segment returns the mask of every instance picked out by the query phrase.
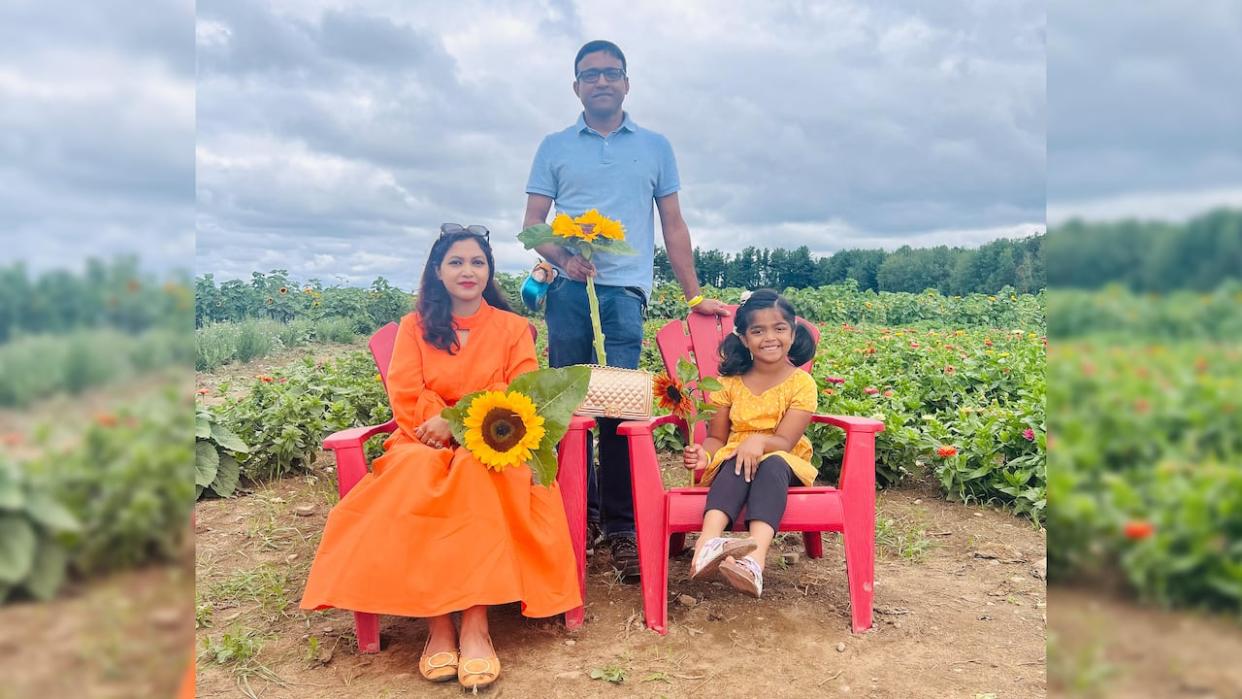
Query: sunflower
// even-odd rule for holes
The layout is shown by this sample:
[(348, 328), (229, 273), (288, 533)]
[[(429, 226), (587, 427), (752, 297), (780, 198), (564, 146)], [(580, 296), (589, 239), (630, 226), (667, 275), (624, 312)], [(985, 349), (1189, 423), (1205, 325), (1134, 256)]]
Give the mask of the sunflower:
[(508, 392), (492, 391), (480, 395), (471, 402), (463, 423), (465, 428), (464, 445), (481, 462), (489, 468), (498, 471), (527, 462), (545, 434), (544, 418), (537, 415), (535, 405), (529, 397), (519, 392)]
[(589, 233), (582, 228), (574, 219), (563, 213), (559, 213), (554, 218), (551, 225), (552, 231), (554, 235), (566, 238), (575, 238), (590, 242), (598, 235), (593, 231)]
[(655, 379), (653, 388), (654, 396), (660, 406), (671, 411), (673, 414), (684, 417), (690, 413), (692, 408), (691, 398), (680, 383), (675, 379), (667, 375), (660, 375)]
[(591, 209), (582, 215), (574, 219), (575, 223), (582, 225), (591, 225), (594, 234), (609, 240), (625, 240), (625, 231), (623, 225), (618, 221), (605, 217), (595, 209)]

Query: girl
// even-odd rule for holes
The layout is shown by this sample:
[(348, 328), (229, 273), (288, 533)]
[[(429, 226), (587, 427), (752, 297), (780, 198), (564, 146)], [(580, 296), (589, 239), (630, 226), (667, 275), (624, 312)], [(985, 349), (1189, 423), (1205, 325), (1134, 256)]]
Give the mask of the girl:
[[(810, 462), (812, 448), (804, 433), (817, 406), (817, 387), (810, 374), (797, 368), (814, 357), (815, 345), (809, 330), (797, 322), (792, 304), (769, 288), (755, 292), (739, 306), (735, 315), (735, 331), (720, 344), (720, 382), (724, 388), (711, 394), (711, 401), (719, 407), (709, 423), (707, 436), (702, 445), (692, 445), (684, 451), (684, 465), (689, 469), (706, 468), (700, 484), (710, 484), (703, 524), (691, 562), (690, 579), (701, 580), (717, 572), (733, 587), (756, 598), (762, 594), (764, 559), (784, 512), (788, 488), (792, 485), (812, 485), (817, 472)], [(722, 533), (731, 527), (744, 506), (750, 536), (739, 539), (722, 538)]]
[[(332, 510), (301, 601), (302, 609), (342, 608), (357, 611), (428, 618), (429, 634), (419, 665), (420, 674), (433, 682), (457, 680), (467, 689), (489, 685), (498, 678), (501, 667), (488, 632), (488, 606), (520, 601), (525, 616), (542, 617), (563, 613), (582, 604), (559, 486), (535, 486), (526, 466), (493, 472), (456, 444), (441, 411), (471, 391), (504, 389), (514, 377), (538, 367), (527, 320), (512, 313), (494, 281), (495, 266), (486, 228), (445, 224), (428, 257), (415, 311), (402, 318), (389, 369), (387, 389), (398, 428), (385, 443), (385, 453), (373, 463), (372, 470)], [(461, 612), (460, 632), (454, 626), (452, 612)]]

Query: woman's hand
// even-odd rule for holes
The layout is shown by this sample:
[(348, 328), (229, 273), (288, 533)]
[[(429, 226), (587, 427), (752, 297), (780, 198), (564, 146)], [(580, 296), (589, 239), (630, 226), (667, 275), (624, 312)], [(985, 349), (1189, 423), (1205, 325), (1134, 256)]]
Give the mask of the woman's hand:
[(752, 481), (753, 477), (764, 454), (765, 437), (761, 435), (755, 435), (745, 439), (738, 447), (735, 453), (735, 475), (744, 475), (746, 483)]
[(427, 446), (438, 449), (450, 446), (452, 439), (452, 434), (448, 421), (437, 415), (427, 420), (414, 431), (417, 439)]
[(688, 470), (692, 470), (705, 469), (708, 463), (706, 450), (700, 445), (691, 445), (686, 448), (683, 455), (683, 465)]

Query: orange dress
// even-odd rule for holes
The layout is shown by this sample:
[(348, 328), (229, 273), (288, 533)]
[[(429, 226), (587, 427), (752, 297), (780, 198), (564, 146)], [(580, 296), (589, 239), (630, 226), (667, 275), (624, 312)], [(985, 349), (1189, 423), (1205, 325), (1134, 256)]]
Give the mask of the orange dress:
[(565, 612), (583, 604), (559, 485), (535, 486), (528, 466), (519, 466), (498, 472), (488, 469), (463, 447), (432, 449), (414, 438), (414, 429), (471, 391), (503, 388), (515, 377), (538, 367), (527, 320), (484, 304), (473, 316), (453, 318), (458, 329), (470, 331), (464, 346), (453, 356), (424, 342), (417, 313), (402, 318), (388, 375), (388, 392), (398, 428), (385, 443), (385, 453), (373, 463), (372, 470), (331, 510), (300, 606), (304, 609), (336, 608), (390, 615), (429, 617), (481, 605), (521, 602), (523, 615), (540, 618)]

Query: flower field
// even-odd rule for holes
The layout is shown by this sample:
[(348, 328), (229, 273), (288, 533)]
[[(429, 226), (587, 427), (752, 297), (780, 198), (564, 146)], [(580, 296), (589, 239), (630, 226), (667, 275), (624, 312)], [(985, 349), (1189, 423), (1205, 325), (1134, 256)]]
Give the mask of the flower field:
[(1115, 577), (1119, 572), (1142, 597), (1167, 605), (1203, 607), (1242, 613), (1242, 415), (1239, 411), (1239, 389), (1242, 385), (1242, 344), (1207, 341), (1153, 342), (1134, 341), (1121, 345), (1086, 339), (1055, 345), (1050, 358), (1051, 405), (1054, 411), (1050, 472), (1050, 577), (1062, 581), (1077, 577)]

